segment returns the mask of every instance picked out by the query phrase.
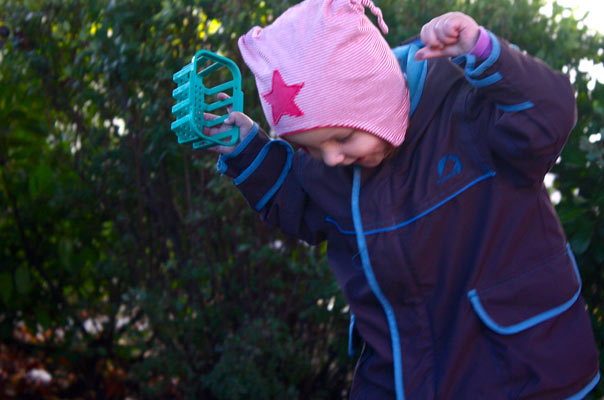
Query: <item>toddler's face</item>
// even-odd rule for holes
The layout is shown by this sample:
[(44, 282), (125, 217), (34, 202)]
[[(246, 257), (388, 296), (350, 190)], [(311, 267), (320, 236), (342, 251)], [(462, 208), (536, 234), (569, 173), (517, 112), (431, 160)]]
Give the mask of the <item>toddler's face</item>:
[(322, 161), (329, 166), (357, 164), (369, 168), (378, 166), (384, 159), (392, 148), (390, 144), (382, 139), (367, 132), (352, 128), (334, 127), (325, 127), (286, 136), (287, 140), (294, 144), (301, 146), (307, 149), (311, 156)]

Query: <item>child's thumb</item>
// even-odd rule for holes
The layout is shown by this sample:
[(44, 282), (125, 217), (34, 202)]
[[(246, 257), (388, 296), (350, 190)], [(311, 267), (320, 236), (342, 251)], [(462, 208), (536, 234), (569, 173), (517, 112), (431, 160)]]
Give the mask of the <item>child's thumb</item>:
[(421, 49), (417, 51), (414, 57), (416, 61), (421, 61), (425, 59), (425, 53), (424, 49)]
[(422, 61), (428, 59), (436, 58), (441, 57), (445, 55), (444, 51), (440, 49), (433, 49), (425, 47), (419, 50), (418, 50), (416, 54), (415, 55), (415, 60), (418, 61)]
[(241, 121), (240, 116), (241, 114), (238, 112), (231, 112), (227, 118), (225, 119), (224, 123), (232, 125), (239, 125), (240, 121)]

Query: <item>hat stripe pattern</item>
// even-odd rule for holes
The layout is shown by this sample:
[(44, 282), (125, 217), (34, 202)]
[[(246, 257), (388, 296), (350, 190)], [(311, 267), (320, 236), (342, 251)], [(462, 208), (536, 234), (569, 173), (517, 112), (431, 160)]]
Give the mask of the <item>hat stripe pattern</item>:
[(361, 0), (360, 4), (364, 7), (365, 7), (369, 8), (372, 13), (377, 17), (379, 26), (384, 34), (388, 34), (388, 27), (383, 18), (383, 16), (380, 8), (376, 7), (374, 3), (370, 0)]
[[(408, 89), (398, 62), (379, 30), (364, 14), (366, 6), (374, 13), (383, 32), (389, 31), (380, 9), (369, 0), (306, 0), (287, 10), (266, 28), (255, 27), (239, 39), (239, 46), (244, 60), (255, 76), (262, 107), (268, 122), (278, 136), (288, 135), (321, 127), (333, 126), (354, 128), (371, 133), (395, 145), (399, 145), (403, 140), (407, 127), (410, 104)], [(277, 104), (276, 111), (273, 98), (266, 98), (268, 93), (279, 93), (279, 88), (272, 87), (276, 73), (281, 77), (286, 89), (292, 87), (300, 88), (292, 99), (299, 112), (283, 112), (283, 105)], [(284, 110), (295, 110), (286, 104)]]

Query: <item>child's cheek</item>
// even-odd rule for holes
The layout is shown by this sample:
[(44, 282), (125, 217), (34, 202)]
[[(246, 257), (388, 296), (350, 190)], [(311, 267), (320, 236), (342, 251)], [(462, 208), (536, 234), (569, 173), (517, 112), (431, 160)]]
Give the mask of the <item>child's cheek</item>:
[(286, 136), (283, 136), (282, 139), (286, 141), (288, 143), (293, 147), (297, 147), (301, 149), (307, 154), (312, 156), (311, 152), (309, 150), (306, 146), (303, 146), (298, 144), (292, 143), (292, 142), (288, 140)]

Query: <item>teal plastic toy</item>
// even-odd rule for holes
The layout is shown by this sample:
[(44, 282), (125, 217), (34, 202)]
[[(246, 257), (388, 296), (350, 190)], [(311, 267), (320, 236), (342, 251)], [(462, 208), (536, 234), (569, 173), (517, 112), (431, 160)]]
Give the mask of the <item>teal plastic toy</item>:
[[(204, 113), (214, 113), (218, 110), (232, 105), (232, 111), (243, 111), (243, 93), (241, 89), (241, 74), (239, 69), (233, 61), (207, 50), (200, 50), (193, 56), (191, 63), (173, 75), (173, 81), (179, 86), (171, 93), (178, 103), (172, 107), (172, 112), (176, 119), (171, 125), (171, 129), (175, 133), (180, 144), (191, 143), (194, 149), (202, 149), (219, 145), (228, 146), (235, 146), (239, 140), (239, 128), (235, 126), (228, 130), (213, 136), (208, 136), (203, 133), (204, 126), (210, 128), (222, 123), (230, 114), (220, 115), (215, 119), (204, 119)], [(207, 77), (223, 67), (227, 67), (233, 79), (212, 87), (207, 87)], [(231, 98), (207, 104), (208, 96), (215, 96), (221, 92), (228, 92), (232, 90)], [(210, 65), (201, 70), (209, 61)]]

